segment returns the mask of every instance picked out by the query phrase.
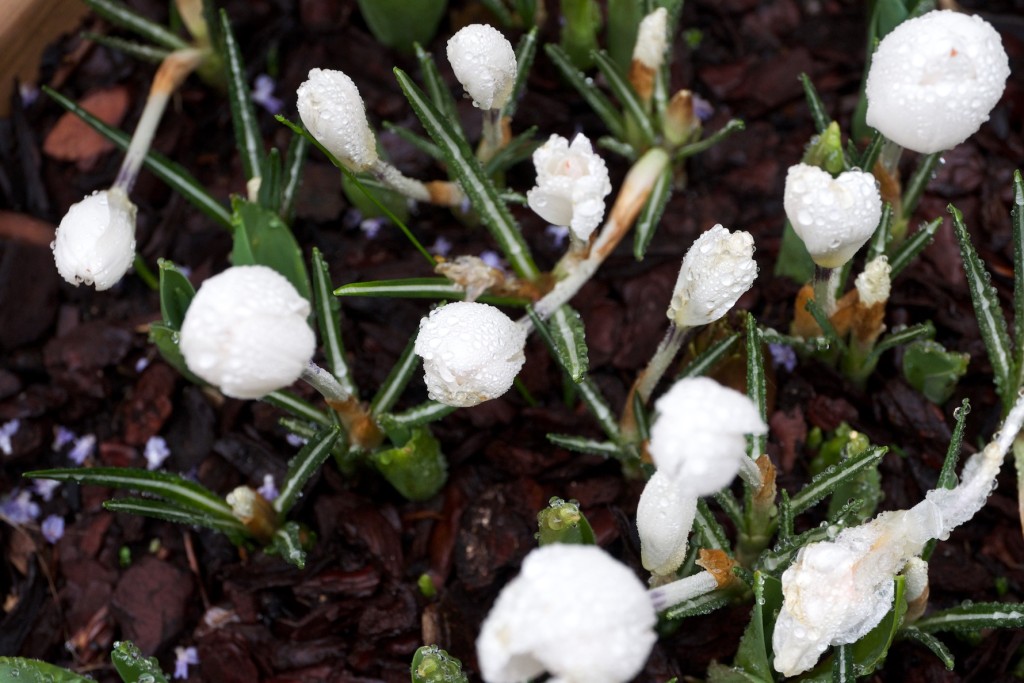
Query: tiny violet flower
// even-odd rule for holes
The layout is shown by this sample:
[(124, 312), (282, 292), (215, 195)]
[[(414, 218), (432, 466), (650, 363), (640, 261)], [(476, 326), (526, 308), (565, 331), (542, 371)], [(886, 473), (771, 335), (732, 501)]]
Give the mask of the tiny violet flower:
[(545, 232), (551, 243), (556, 249), (564, 246), (568, 238), (570, 231), (567, 226), (548, 225), (545, 230)]
[(49, 515), (43, 521), (41, 525), (41, 532), (45, 540), (53, 545), (63, 537), (65, 528), (65, 522), (63, 518), (57, 515)]
[(814, 263), (823, 268), (837, 268), (849, 261), (874, 232), (881, 218), (882, 201), (875, 179), (871, 174), (860, 171), (846, 171), (834, 179), (829, 173), (819, 168), (802, 163), (790, 167), (787, 174), (784, 196), (785, 212), (794, 230), (804, 243)]
[(150, 365), (151, 361), (148, 357), (143, 356), (138, 359), (134, 365), (134, 369), (136, 373), (141, 373)]
[(7, 422), (0, 426), (0, 450), (4, 455), (9, 456), (13, 453), (13, 449), (12, 438), (20, 428), (21, 423), (19, 419), (15, 418)]
[(473, 101), (474, 106), (484, 110), (500, 109), (508, 102), (514, 86), (517, 72), (516, 56), (511, 44), (500, 31), (486, 24), (472, 24), (461, 29), (449, 39), (446, 50), (448, 58), (456, 77)]
[(51, 245), (57, 269), (63, 279), (76, 286), (80, 284), (93, 285), (100, 291), (108, 289), (121, 280), (134, 261), (135, 249), (136, 206), (130, 201), (123, 189), (115, 188), (93, 193), (70, 207), (57, 229), (54, 240)]
[(950, 149), (974, 134), (987, 119), (1003, 92), (1010, 71), (1008, 57), (994, 28), (979, 16), (945, 10), (933, 11), (901, 23), (882, 40), (873, 56), (866, 84), (867, 109), (866, 122), (897, 144), (923, 154), (929, 154)]
[(55, 480), (39, 479), (33, 480), (32, 489), (35, 494), (42, 498), (44, 502), (50, 502), (55, 491), (60, 485), (60, 482)]
[(258, 104), (271, 114), (279, 114), (283, 109), (283, 101), (273, 95), (276, 87), (276, 83), (272, 77), (266, 74), (261, 74), (256, 77), (251, 95), (253, 101)]
[(797, 356), (795, 350), (790, 346), (785, 344), (771, 343), (767, 346), (774, 366), (783, 368), (788, 372), (793, 372), (797, 364)]
[(477, 653), (483, 679), (489, 683), (516, 683), (534, 678), (546, 671), (561, 683), (623, 683), (632, 679), (642, 668), (656, 639), (654, 607), (643, 585), (631, 570), (595, 546), (553, 544), (533, 550), (524, 560), (520, 574), (505, 586), (482, 626), (477, 642)]
[(311, 306), (287, 279), (269, 267), (256, 265), (233, 267), (205, 281), (199, 289), (187, 311), (180, 333), (180, 347), (188, 368), (198, 376), (219, 387), (226, 396), (243, 399), (255, 399), (293, 383), (305, 370), (315, 349), (315, 336), (307, 321)]
[(443, 257), (447, 257), (451, 252), (453, 245), (449, 240), (442, 236), (438, 236), (434, 242), (429, 248), (429, 251), (434, 254)]
[(199, 659), (197, 650), (194, 646), (184, 647), (175, 647), (175, 666), (173, 676), (174, 679), (187, 679), (189, 676), (189, 667), (199, 665)]
[(285, 439), (288, 444), (294, 447), (299, 448), (305, 445), (308, 441), (308, 439), (296, 434), (290, 433), (286, 435)]
[(74, 443), (72, 448), (67, 455), (75, 464), (81, 466), (87, 459), (93, 455), (97, 441), (94, 434), (88, 434), (74, 439)]
[(688, 539), (696, 512), (697, 497), (689, 494), (664, 472), (659, 469), (648, 481), (639, 500), (636, 519), (641, 545), (641, 560), (644, 567), (656, 577), (672, 577), (686, 558)]
[(171, 454), (170, 450), (165, 439), (159, 436), (152, 436), (147, 441), (144, 448), (144, 457), (147, 462), (147, 470), (153, 470), (159, 469)]
[(263, 498), (269, 502), (273, 502), (279, 495), (279, 492), (275, 484), (274, 477), (270, 474), (265, 474), (263, 478), (263, 484), (256, 490)]
[(753, 238), (749, 233), (742, 231), (730, 232), (721, 225), (716, 225), (699, 237), (690, 248), (683, 259), (667, 314), (678, 327), (690, 327), (709, 324), (725, 315), (745, 292), (749, 290), (757, 276), (757, 265), (753, 258), (754, 247)]
[(560, 226), (568, 226), (577, 240), (586, 241), (601, 222), (605, 213), (605, 199), (612, 189), (606, 164), (602, 158), (594, 152), (589, 139), (582, 134), (577, 134), (570, 143), (565, 137), (554, 135), (533, 153), (533, 160), (537, 175), (536, 186), (527, 192), (527, 200), (531, 209), (549, 223)]
[(503, 259), (497, 252), (490, 250), (486, 250), (480, 253), (480, 260), (487, 266), (499, 270), (503, 270), (505, 265)]
[(22, 491), (16, 490), (0, 503), (0, 515), (11, 523), (17, 525), (26, 524), (38, 518), (40, 511), (39, 505), (31, 500), (31, 495), (29, 491)]
[(382, 228), (386, 222), (386, 218), (378, 217), (376, 218), (368, 218), (361, 221), (359, 225), (360, 230), (364, 233), (367, 238), (371, 240), (376, 239), (379, 235)]
[(471, 302), (455, 302), (435, 309), (421, 321), (414, 348), (415, 353), (423, 358), (425, 380), (430, 398), (450, 406), (467, 407), (498, 397), (508, 391), (525, 360), (524, 350), (527, 332), (494, 306)]
[(745, 436), (766, 434), (767, 429), (756, 407), (749, 397), (706, 377), (680, 379), (654, 404), (658, 415), (650, 430), (649, 452), (656, 466), (688, 494), (697, 497), (715, 493), (730, 483), (743, 465), (743, 459), (748, 459)]
[(307, 80), (300, 85), (297, 91), (297, 107), (302, 122), (313, 136), (342, 163), (353, 172), (361, 172), (374, 166), (379, 160), (376, 144), (376, 137), (367, 120), (364, 103), (354, 82), (342, 71), (313, 68), (308, 74)]
[(22, 82), (24, 83), (19, 83), (19, 95), (22, 105), (26, 108), (32, 105), (39, 98), (40, 90), (35, 84)]
[(59, 451), (66, 445), (76, 440), (77, 436), (73, 431), (63, 426), (59, 425), (55, 427), (54, 434), (54, 439), (51, 446), (54, 451)]

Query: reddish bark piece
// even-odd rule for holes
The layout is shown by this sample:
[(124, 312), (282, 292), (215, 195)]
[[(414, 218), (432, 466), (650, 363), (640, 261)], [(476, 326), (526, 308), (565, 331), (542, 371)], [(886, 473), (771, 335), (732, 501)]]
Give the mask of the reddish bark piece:
[(126, 639), (130, 640), (147, 655), (155, 653), (165, 644), (178, 636), (183, 627), (186, 610), (194, 589), (194, 581), (190, 574), (151, 556), (145, 556), (123, 573), (112, 596), (111, 605), (112, 612), (119, 623)]
[(842, 398), (834, 398), (820, 394), (816, 394), (807, 405), (807, 421), (812, 425), (819, 427), (825, 431), (835, 430), (843, 422), (850, 423), (858, 418), (858, 411), (850, 402)]
[(201, 679), (223, 683), (252, 683), (260, 680), (260, 673), (246, 639), (240, 634), (229, 628), (215, 631), (198, 643)]
[(456, 568), (458, 577), (469, 590), (479, 590), (492, 584), (502, 570), (516, 566), (534, 544), (532, 537), (536, 530), (536, 507), (525, 502), (522, 487), (516, 482), (488, 489), (472, 501), (465, 511), (456, 549)]
[(90, 396), (100, 398), (106, 394), (103, 369), (123, 359), (131, 344), (131, 333), (125, 329), (99, 321), (80, 325), (64, 335), (49, 342), (44, 351), (44, 361), (48, 370), (60, 384), (71, 390)]
[(162, 363), (151, 365), (142, 373), (130, 398), (122, 404), (122, 413), (125, 424), (124, 431), (124, 439), (127, 444), (134, 446), (143, 446), (149, 438), (159, 433), (172, 411), (172, 396), (177, 376), (176, 372)]
[[(114, 144), (96, 132), (75, 115), (69, 112), (61, 116), (57, 123), (44, 140), (43, 150), (46, 155), (59, 160), (77, 162), (79, 170), (87, 170), (92, 167), (98, 156), (115, 148)], [(123, 85), (90, 92), (79, 102), (80, 106), (109, 125), (119, 125), (124, 117), (130, 102), (128, 90)]]
[(806, 440), (808, 428), (802, 410), (799, 406), (794, 406), (785, 411), (780, 410), (773, 413), (770, 418), (770, 432), (781, 447), (781, 451), (779, 455), (780, 469), (784, 472), (791, 472), (797, 457), (797, 451)]
[(53, 224), (28, 215), (11, 211), (0, 211), (0, 238), (9, 239), (14, 241), (49, 249), (50, 243), (54, 240), (55, 228)]
[(7, 244), (0, 259), (0, 349), (9, 350), (35, 341), (52, 326), (56, 316), (59, 277), (47, 241), (44, 246), (28, 241), (15, 241)]

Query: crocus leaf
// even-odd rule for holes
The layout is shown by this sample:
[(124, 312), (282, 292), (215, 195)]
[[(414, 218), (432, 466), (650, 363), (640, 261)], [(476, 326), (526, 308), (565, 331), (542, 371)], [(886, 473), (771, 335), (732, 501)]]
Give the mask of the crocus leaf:
[(915, 622), (914, 626), (922, 632), (933, 633), (944, 631), (974, 631), (990, 628), (1024, 628), (1024, 603), (1005, 603), (984, 602), (980, 603), (966, 603), (960, 606), (937, 612)]
[(656, 181), (636, 222), (634, 240), (634, 256), (639, 261), (643, 260), (645, 253), (656, 231), (672, 193), (672, 177), (673, 171), (671, 166), (667, 166)]
[(341, 429), (334, 425), (322, 429), (302, 447), (298, 453), (289, 460), (286, 475), (278, 496), (273, 502), (273, 508), (282, 515), (286, 515), (298, 500), (304, 486), (331, 454), (331, 450), (335, 443), (341, 435)]
[(603, 122), (613, 138), (623, 140), (625, 133), (625, 125), (623, 116), (606, 96), (599, 90), (592, 80), (588, 78), (574, 66), (568, 55), (558, 46), (552, 43), (548, 43), (543, 47), (549, 58), (563, 76), (576, 90)]
[(794, 515), (802, 513), (829, 494), (842, 484), (853, 479), (866, 469), (876, 466), (888, 449), (880, 446), (875, 446), (848, 458), (836, 465), (829, 468), (812, 478), (811, 482), (792, 498), (792, 509)]
[[(231, 257), (233, 265), (263, 265), (272, 268), (289, 280), (301, 296), (310, 300), (311, 289), (301, 250), (293, 234), (277, 214), (254, 203), (235, 197), (233, 203), (234, 242)], [(260, 292), (253, 292), (253, 297), (258, 297)]]
[(341, 334), (341, 316), (340, 305), (332, 290), (329, 268), (319, 249), (314, 247), (312, 255), (313, 301), (321, 340), (330, 370), (346, 392), (352, 395), (357, 395), (357, 389), (350, 373)]
[(38, 660), (19, 657), (5, 657), (0, 657), (0, 681), (24, 683), (94, 683), (94, 679), (81, 676), (71, 671)]
[(603, 457), (614, 458), (618, 457), (620, 450), (619, 446), (614, 443), (597, 441), (571, 435), (550, 433), (545, 436), (552, 444), (571, 451), (603, 456)]
[(222, 39), (222, 59), (227, 68), (229, 99), (237, 147), (239, 150), (244, 174), (247, 180), (259, 175), (263, 165), (264, 149), (262, 139), (256, 119), (255, 109), (251, 98), (245, 66), (242, 60), (240, 49), (232, 31), (226, 10), (221, 9), (220, 20)]
[(195, 290), (187, 278), (171, 261), (161, 258), (158, 262), (160, 277), (159, 285), (161, 312), (165, 324), (173, 330), (179, 330), (191, 301), (195, 294)]

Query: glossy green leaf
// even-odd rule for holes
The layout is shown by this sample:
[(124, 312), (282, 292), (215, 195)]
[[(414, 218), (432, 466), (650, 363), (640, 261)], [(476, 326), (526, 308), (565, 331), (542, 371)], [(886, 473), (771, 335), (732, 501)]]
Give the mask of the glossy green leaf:
[(787, 277), (800, 284), (810, 281), (814, 274), (814, 264), (804, 243), (796, 233), (788, 219), (784, 223), (782, 239), (778, 256), (775, 263), (774, 270), (774, 275)]
[(297, 522), (288, 521), (275, 531), (269, 543), (263, 550), (266, 554), (279, 556), (286, 561), (301, 570), (305, 568), (307, 553), (313, 544), (314, 535)]
[(127, 683), (167, 683), (167, 678), (161, 669), (156, 657), (146, 657), (131, 641), (121, 641), (114, 644), (111, 654), (111, 660), (120, 677)]
[(531, 157), (534, 151), (543, 144), (536, 140), (537, 126), (533, 126), (511, 139), (507, 145), (501, 149), (483, 165), (485, 172), (490, 175), (506, 170), (514, 165)]
[(585, 339), (585, 330), (580, 315), (566, 304), (555, 311), (547, 323), (541, 319), (531, 307), (527, 306), (527, 311), (538, 333), (560, 365), (576, 384), (582, 381), (588, 369), (588, 351)]
[(938, 218), (923, 224), (896, 249), (889, 260), (891, 270), (889, 278), (894, 279), (900, 273), (933, 241), (935, 233), (942, 224), (942, 219)]
[(161, 312), (165, 324), (175, 330), (179, 330), (191, 301), (195, 294), (195, 290), (185, 275), (171, 261), (164, 259), (159, 259), (158, 264), (160, 275), (159, 285)]
[(246, 180), (251, 179), (259, 174), (263, 165), (264, 149), (249, 88), (245, 66), (226, 11), (222, 9), (220, 13), (220, 23), (222, 35), (222, 58), (227, 69), (228, 79), (228, 96), (237, 146)]
[(867, 172), (871, 172), (873, 170), (886, 141), (883, 135), (875, 129), (868, 144), (856, 165), (861, 169)]
[(885, 201), (883, 208), (879, 224), (868, 243), (868, 248), (865, 259), (865, 263), (869, 263), (877, 257), (885, 254), (890, 238), (890, 230), (893, 218), (893, 209), (891, 203)]
[[(429, 277), (349, 283), (334, 289), (335, 296), (349, 296), (409, 298), (456, 301), (465, 300), (465, 291), (463, 287), (444, 277)], [(528, 303), (528, 299), (512, 297), (501, 297), (485, 295), (478, 298), (479, 302), (508, 306), (523, 306)]]
[(852, 646), (848, 645), (839, 645), (834, 649), (832, 672), (832, 683), (855, 683), (857, 677), (855, 673), (854, 660)]
[(683, 602), (664, 612), (664, 618), (668, 620), (678, 620), (708, 614), (729, 604), (730, 596), (722, 591), (714, 591)]
[(990, 628), (1024, 628), (1024, 603), (1002, 603), (990, 602), (972, 603), (966, 602), (960, 606), (937, 612), (914, 623), (915, 627), (924, 633), (933, 633), (945, 631), (974, 631)]
[(618, 424), (614, 414), (598, 388), (589, 377), (585, 376), (580, 382), (574, 385), (579, 392), (580, 396), (607, 436), (614, 442), (618, 443), (622, 439)]
[(415, 43), (428, 44), (434, 37), (441, 19), (447, 10), (447, 0), (358, 0), (358, 5), (362, 16), (374, 37), (382, 44), (406, 53), (411, 52)]
[(17, 657), (0, 656), (0, 681), (7, 683), (94, 683), (94, 679), (79, 675), (71, 671), (47, 663), (39, 660)]
[(644, 16), (644, 10), (643, 3), (636, 0), (608, 0), (607, 4), (608, 20), (606, 31), (606, 40), (609, 54), (616, 64), (624, 71), (630, 68), (633, 50), (635, 46), (639, 23)]
[(912, 216), (928, 182), (932, 179), (934, 172), (940, 161), (943, 153), (938, 152), (920, 157), (917, 167), (903, 188), (901, 209), (902, 217), (908, 219)]
[(674, 152), (673, 157), (673, 162), (677, 163), (687, 158), (703, 152), (719, 143), (723, 140), (735, 133), (745, 129), (745, 122), (739, 119), (730, 119), (723, 127), (701, 140), (683, 146)]
[(903, 576), (897, 576), (895, 580), (894, 608), (866, 635), (851, 646), (853, 662), (857, 676), (867, 676), (882, 664), (901, 625), (907, 606), (904, 594), (905, 588), (905, 580)]
[(867, 358), (868, 363), (875, 363), (885, 351), (901, 346), (904, 346), (933, 338), (935, 331), (933, 323), (929, 320), (891, 333), (880, 340)]
[(713, 662), (708, 666), (707, 677), (708, 683), (771, 683), (771, 678), (765, 680), (734, 667), (728, 667), (717, 662)]
[(614, 443), (597, 441), (571, 435), (550, 433), (546, 435), (547, 440), (557, 446), (571, 451), (602, 456), (609, 458), (617, 458), (620, 454), (620, 447)]
[(308, 276), (300, 247), (293, 234), (277, 214), (254, 203), (235, 197), (233, 201), (233, 223), (235, 227), (231, 259), (234, 266), (256, 264), (270, 267), (285, 277), (305, 299), (310, 299), (311, 291)]
[(187, 49), (191, 47), (188, 42), (173, 33), (163, 26), (147, 19), (136, 12), (123, 3), (110, 0), (82, 0), (98, 15), (114, 24), (122, 27), (148, 40), (171, 50)]
[(312, 252), (313, 298), (314, 308), (321, 339), (330, 371), (349, 395), (359, 395), (349, 369), (341, 334), (341, 318), (340, 303), (333, 293), (330, 277), (330, 270), (319, 249), (314, 247)]
[(390, 413), (381, 415), (379, 419), (384, 426), (390, 424), (400, 427), (411, 428), (423, 425), (439, 420), (455, 411), (456, 407), (446, 405), (432, 400), (429, 400), (399, 413)]
[(413, 657), (410, 669), (412, 683), (468, 683), (468, 678), (462, 670), (461, 662), (436, 645), (418, 647)]
[(154, 322), (149, 324), (149, 340), (157, 349), (165, 361), (191, 382), (199, 386), (205, 386), (206, 382), (195, 375), (189, 370), (178, 345), (179, 331), (161, 322)]
[(940, 343), (929, 340), (921, 340), (908, 345), (904, 351), (902, 363), (903, 374), (908, 383), (932, 402), (942, 406), (952, 395), (960, 378), (967, 372), (970, 354), (947, 351)]
[(332, 447), (341, 435), (341, 429), (333, 425), (322, 429), (302, 447), (298, 453), (289, 460), (286, 474), (278, 496), (272, 503), (275, 510), (279, 512), (282, 516), (287, 515), (302, 494), (302, 490), (305, 485), (314, 475), (330, 455)]
[(283, 176), (281, 155), (277, 148), (273, 148), (263, 157), (261, 167), (256, 173), (260, 178), (256, 201), (262, 208), (275, 212), (280, 218), (281, 214), (280, 210)]
[(840, 353), (845, 353), (847, 348), (846, 343), (838, 336), (834, 327), (831, 323), (828, 317), (815, 299), (809, 299), (806, 304), (806, 310), (815, 320), (822, 331), (823, 336), (831, 347), (839, 349)]
[(440, 444), (427, 427), (418, 427), (412, 430), (410, 439), (403, 445), (393, 448), (376, 451), (370, 455), (370, 460), (387, 481), (403, 496), (409, 500), (416, 501), (428, 500), (438, 493), (447, 481), (447, 460), (441, 451)]
[(671, 198), (673, 169), (670, 164), (663, 171), (656, 181), (644, 206), (636, 221), (633, 251), (635, 257), (638, 261), (643, 260), (649, 245), (659, 225), (667, 204)]
[(594, 532), (588, 520), (581, 510), (577, 501), (566, 501), (556, 496), (550, 499), (547, 506), (537, 514), (538, 531), (535, 536), (540, 546), (558, 543), (567, 544), (592, 545), (596, 544)]
[(619, 101), (630, 120), (636, 124), (641, 135), (642, 142), (648, 145), (653, 144), (655, 137), (655, 133), (652, 121), (643, 104), (623, 72), (602, 49), (593, 53), (595, 64), (604, 77), (613, 93)]
[(242, 522), (198, 513), (193, 510), (160, 500), (148, 498), (125, 497), (112, 499), (104, 502), (103, 506), (107, 511), (136, 515), (189, 526), (197, 526), (214, 530), (240, 540), (249, 535)]
[(831, 116), (828, 115), (826, 108), (810, 78), (806, 73), (801, 73), (799, 77), (802, 85), (807, 103), (811, 114), (811, 118), (818, 133), (824, 132), (828, 127), (832, 120)]
[(580, 69), (589, 69), (593, 64), (592, 52), (598, 48), (598, 33), (603, 22), (602, 11), (596, 0), (560, 0), (560, 45), (575, 66)]
[(736, 497), (732, 492), (727, 489), (718, 492), (712, 496), (730, 520), (738, 528), (745, 528), (745, 523), (743, 509)]
[(750, 621), (740, 642), (735, 662), (735, 667), (766, 681), (772, 681), (774, 673), (772, 665), (772, 637), (776, 615), (782, 604), (782, 588), (780, 580), (762, 572), (755, 572), (752, 587), (754, 595), (753, 607)]
[(902, 639), (911, 640), (927, 648), (937, 657), (942, 661), (947, 670), (953, 671), (955, 663), (954, 657), (948, 648), (939, 639), (932, 635), (921, 631), (914, 626), (904, 626), (898, 635)]
[(625, 122), (623, 116), (607, 97), (599, 90), (592, 80), (586, 76), (573, 65), (571, 60), (564, 50), (552, 43), (548, 43), (543, 47), (549, 58), (561, 74), (576, 90), (603, 122), (612, 137), (621, 140), (625, 135)]
[(812, 478), (811, 482), (796, 494), (791, 500), (793, 514), (798, 515), (805, 511), (831, 493), (842, 484), (851, 480), (865, 470), (876, 466), (888, 449), (880, 446), (874, 446), (831, 467)]

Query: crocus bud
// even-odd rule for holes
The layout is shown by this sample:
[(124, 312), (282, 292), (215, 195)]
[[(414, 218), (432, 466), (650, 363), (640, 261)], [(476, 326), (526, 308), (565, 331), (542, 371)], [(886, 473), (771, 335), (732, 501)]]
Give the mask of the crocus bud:
[(889, 298), (891, 287), (891, 267), (886, 256), (882, 255), (872, 260), (865, 266), (864, 271), (855, 278), (855, 287), (858, 293), (860, 303), (869, 307), (879, 303), (884, 304)]
[(297, 91), (297, 107), (302, 122), (312, 135), (343, 164), (353, 172), (361, 172), (374, 166), (378, 161), (375, 135), (367, 120), (364, 103), (354, 82), (342, 71), (315, 68), (309, 71), (307, 80), (300, 85)]
[(668, 42), (668, 33), (667, 29), (668, 13), (664, 7), (660, 7), (647, 15), (640, 21), (632, 58), (652, 70), (657, 70), (662, 66)]
[(268, 542), (278, 527), (277, 513), (269, 502), (258, 492), (247, 486), (239, 486), (226, 496), (226, 500), (236, 518), (243, 523), (248, 531), (256, 538), (262, 542)]
[(483, 110), (500, 109), (506, 104), (512, 92), (517, 74), (516, 56), (510, 43), (497, 29), (485, 24), (472, 24), (463, 28), (451, 37), (447, 44), (447, 56), (457, 79), (472, 99), (475, 106)]
[(648, 450), (656, 466), (689, 494), (697, 497), (715, 493), (730, 483), (739, 471), (743, 458), (747, 458), (745, 434), (762, 435), (768, 428), (761, 419), (757, 408), (747, 396), (704, 377), (681, 379), (655, 403), (658, 416), (651, 428)]
[(524, 560), (520, 574), (505, 586), (481, 628), (477, 643), (478, 658), (483, 679), (489, 683), (516, 683), (534, 678), (546, 671), (564, 683), (623, 683), (632, 679), (642, 668), (656, 639), (654, 628), (656, 617), (653, 605), (639, 579), (626, 567), (595, 546), (554, 544), (533, 550)]
[(693, 93), (688, 90), (680, 90), (673, 95), (665, 111), (662, 122), (664, 136), (671, 145), (681, 145), (699, 137), (701, 129), (701, 120), (696, 114)]
[(605, 211), (605, 198), (612, 190), (605, 161), (594, 152), (588, 138), (582, 134), (577, 134), (570, 145), (567, 139), (558, 135), (552, 135), (547, 142), (534, 152), (533, 159), (537, 175), (536, 186), (527, 193), (529, 207), (548, 223), (560, 226), (568, 226), (576, 238), (583, 241), (587, 240), (603, 219)]
[(414, 346), (415, 353), (422, 357), (429, 398), (451, 406), (469, 407), (502, 395), (509, 389), (525, 360), (524, 352), (526, 331), (495, 307), (484, 304), (467, 302), (456, 302), (434, 309), (429, 316), (421, 320), (419, 333)]
[(981, 17), (947, 10), (930, 12), (900, 24), (882, 40), (873, 56), (866, 85), (867, 107), (866, 122), (894, 142), (908, 149), (927, 154), (949, 149), (962, 142), (978, 130), (1002, 95), (1010, 71), (1007, 56), (997, 31)]
[(225, 395), (243, 399), (255, 399), (293, 383), (307, 366), (315, 349), (315, 337), (307, 322), (311, 306), (283, 276), (265, 265), (233, 267), (205, 281), (190, 304), (180, 331), (180, 348), (189, 369), (199, 377), (219, 387)]
[(842, 173), (835, 179), (822, 169), (802, 163), (790, 167), (786, 179), (783, 207), (794, 230), (804, 243), (813, 261), (822, 268), (836, 268), (845, 264), (873, 234), (881, 217), (882, 202), (875, 180), (871, 174), (859, 171), (849, 171)]
[(98, 291), (107, 290), (120, 280), (134, 261), (135, 245), (136, 206), (130, 201), (124, 191), (117, 187), (97, 192), (72, 205), (58, 227), (51, 247), (59, 274), (68, 282), (77, 286), (81, 284), (94, 285)]
[(637, 527), (641, 544), (641, 558), (644, 568), (657, 577), (673, 576), (686, 558), (688, 539), (696, 512), (697, 498), (687, 493), (675, 480), (659, 470), (648, 481), (640, 498), (637, 511)]
[(754, 248), (752, 235), (743, 231), (730, 232), (719, 224), (704, 233), (694, 242), (683, 259), (667, 314), (677, 326), (686, 327), (709, 324), (725, 315), (742, 295), (750, 289), (757, 275), (758, 269), (753, 257)]

